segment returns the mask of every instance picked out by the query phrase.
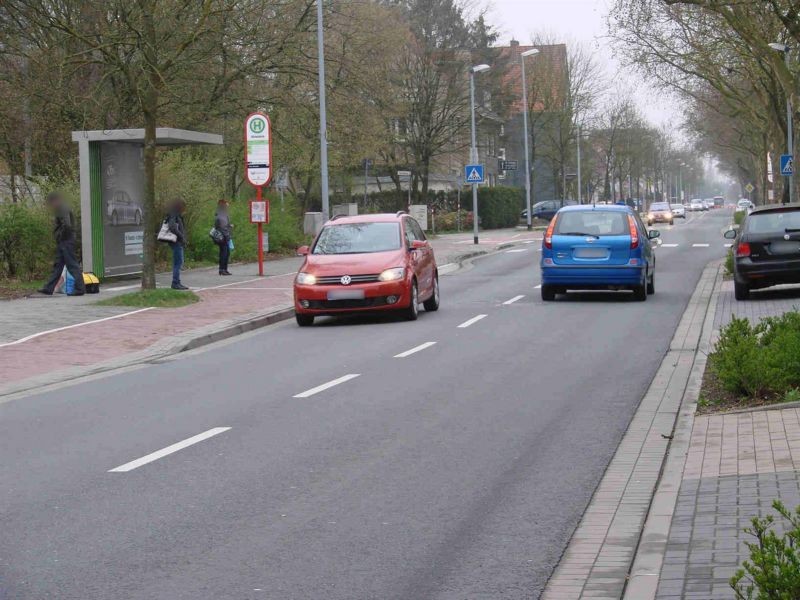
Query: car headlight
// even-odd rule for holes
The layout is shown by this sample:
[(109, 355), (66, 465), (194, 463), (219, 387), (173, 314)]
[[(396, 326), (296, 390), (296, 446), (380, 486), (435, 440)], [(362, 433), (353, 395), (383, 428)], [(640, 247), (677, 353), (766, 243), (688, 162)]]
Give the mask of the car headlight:
[(405, 269), (402, 267), (398, 267), (385, 270), (379, 275), (378, 280), (383, 282), (400, 280), (404, 278), (405, 273)]
[(652, 213), (648, 213), (648, 219), (652, 219), (651, 220), (655, 218), (654, 214)]
[(300, 272), (297, 274), (296, 283), (303, 285), (314, 285), (318, 279), (314, 275), (308, 273)]
[(666, 218), (670, 219), (673, 216), (671, 212), (667, 212), (669, 213), (666, 213)]

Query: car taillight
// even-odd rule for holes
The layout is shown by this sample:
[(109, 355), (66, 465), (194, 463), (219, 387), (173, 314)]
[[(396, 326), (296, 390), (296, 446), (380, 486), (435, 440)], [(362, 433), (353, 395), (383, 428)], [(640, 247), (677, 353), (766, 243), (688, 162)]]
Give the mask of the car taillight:
[(555, 215), (551, 220), (550, 224), (549, 224), (545, 234), (544, 241), (544, 246), (548, 249), (552, 249), (552, 238), (557, 220), (559, 215)]
[(739, 257), (750, 257), (751, 252), (750, 244), (746, 242), (740, 242), (737, 247), (736, 256)]
[(638, 230), (635, 222), (633, 216), (627, 215), (628, 219), (630, 235), (631, 239), (630, 248), (633, 249), (638, 248), (639, 243), (639, 239)]

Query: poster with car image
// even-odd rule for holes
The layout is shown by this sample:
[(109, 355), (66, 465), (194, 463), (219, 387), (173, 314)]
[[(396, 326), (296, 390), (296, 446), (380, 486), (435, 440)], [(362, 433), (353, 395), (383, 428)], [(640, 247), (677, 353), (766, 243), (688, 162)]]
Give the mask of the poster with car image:
[(104, 242), (104, 275), (121, 275), (141, 272), (142, 268), (144, 225), (143, 195), (144, 187), (143, 147), (139, 144), (131, 143), (105, 142), (101, 144), (102, 198)]

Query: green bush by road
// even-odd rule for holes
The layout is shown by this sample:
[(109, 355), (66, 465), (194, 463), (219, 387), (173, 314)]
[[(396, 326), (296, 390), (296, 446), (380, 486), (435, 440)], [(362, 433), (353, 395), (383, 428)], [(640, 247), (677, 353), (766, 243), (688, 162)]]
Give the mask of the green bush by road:
[(104, 306), (148, 307), (169, 308), (174, 308), (184, 306), (198, 302), (199, 298), (196, 294), (188, 290), (184, 291), (169, 289), (157, 289), (153, 290), (143, 290), (111, 297), (95, 303)]
[(792, 311), (777, 317), (768, 317), (753, 325), (747, 319), (735, 318), (721, 330), (719, 339), (708, 361), (709, 370), (716, 379), (724, 392), (751, 402), (781, 401), (800, 387), (800, 313)]

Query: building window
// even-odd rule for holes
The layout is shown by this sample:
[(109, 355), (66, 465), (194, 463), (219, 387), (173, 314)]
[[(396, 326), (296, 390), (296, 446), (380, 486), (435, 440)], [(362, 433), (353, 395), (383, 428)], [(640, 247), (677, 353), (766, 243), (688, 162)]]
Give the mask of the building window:
[(505, 128), (504, 124), (501, 124), (500, 126), (500, 130), (499, 134), (501, 137), (505, 136)]

